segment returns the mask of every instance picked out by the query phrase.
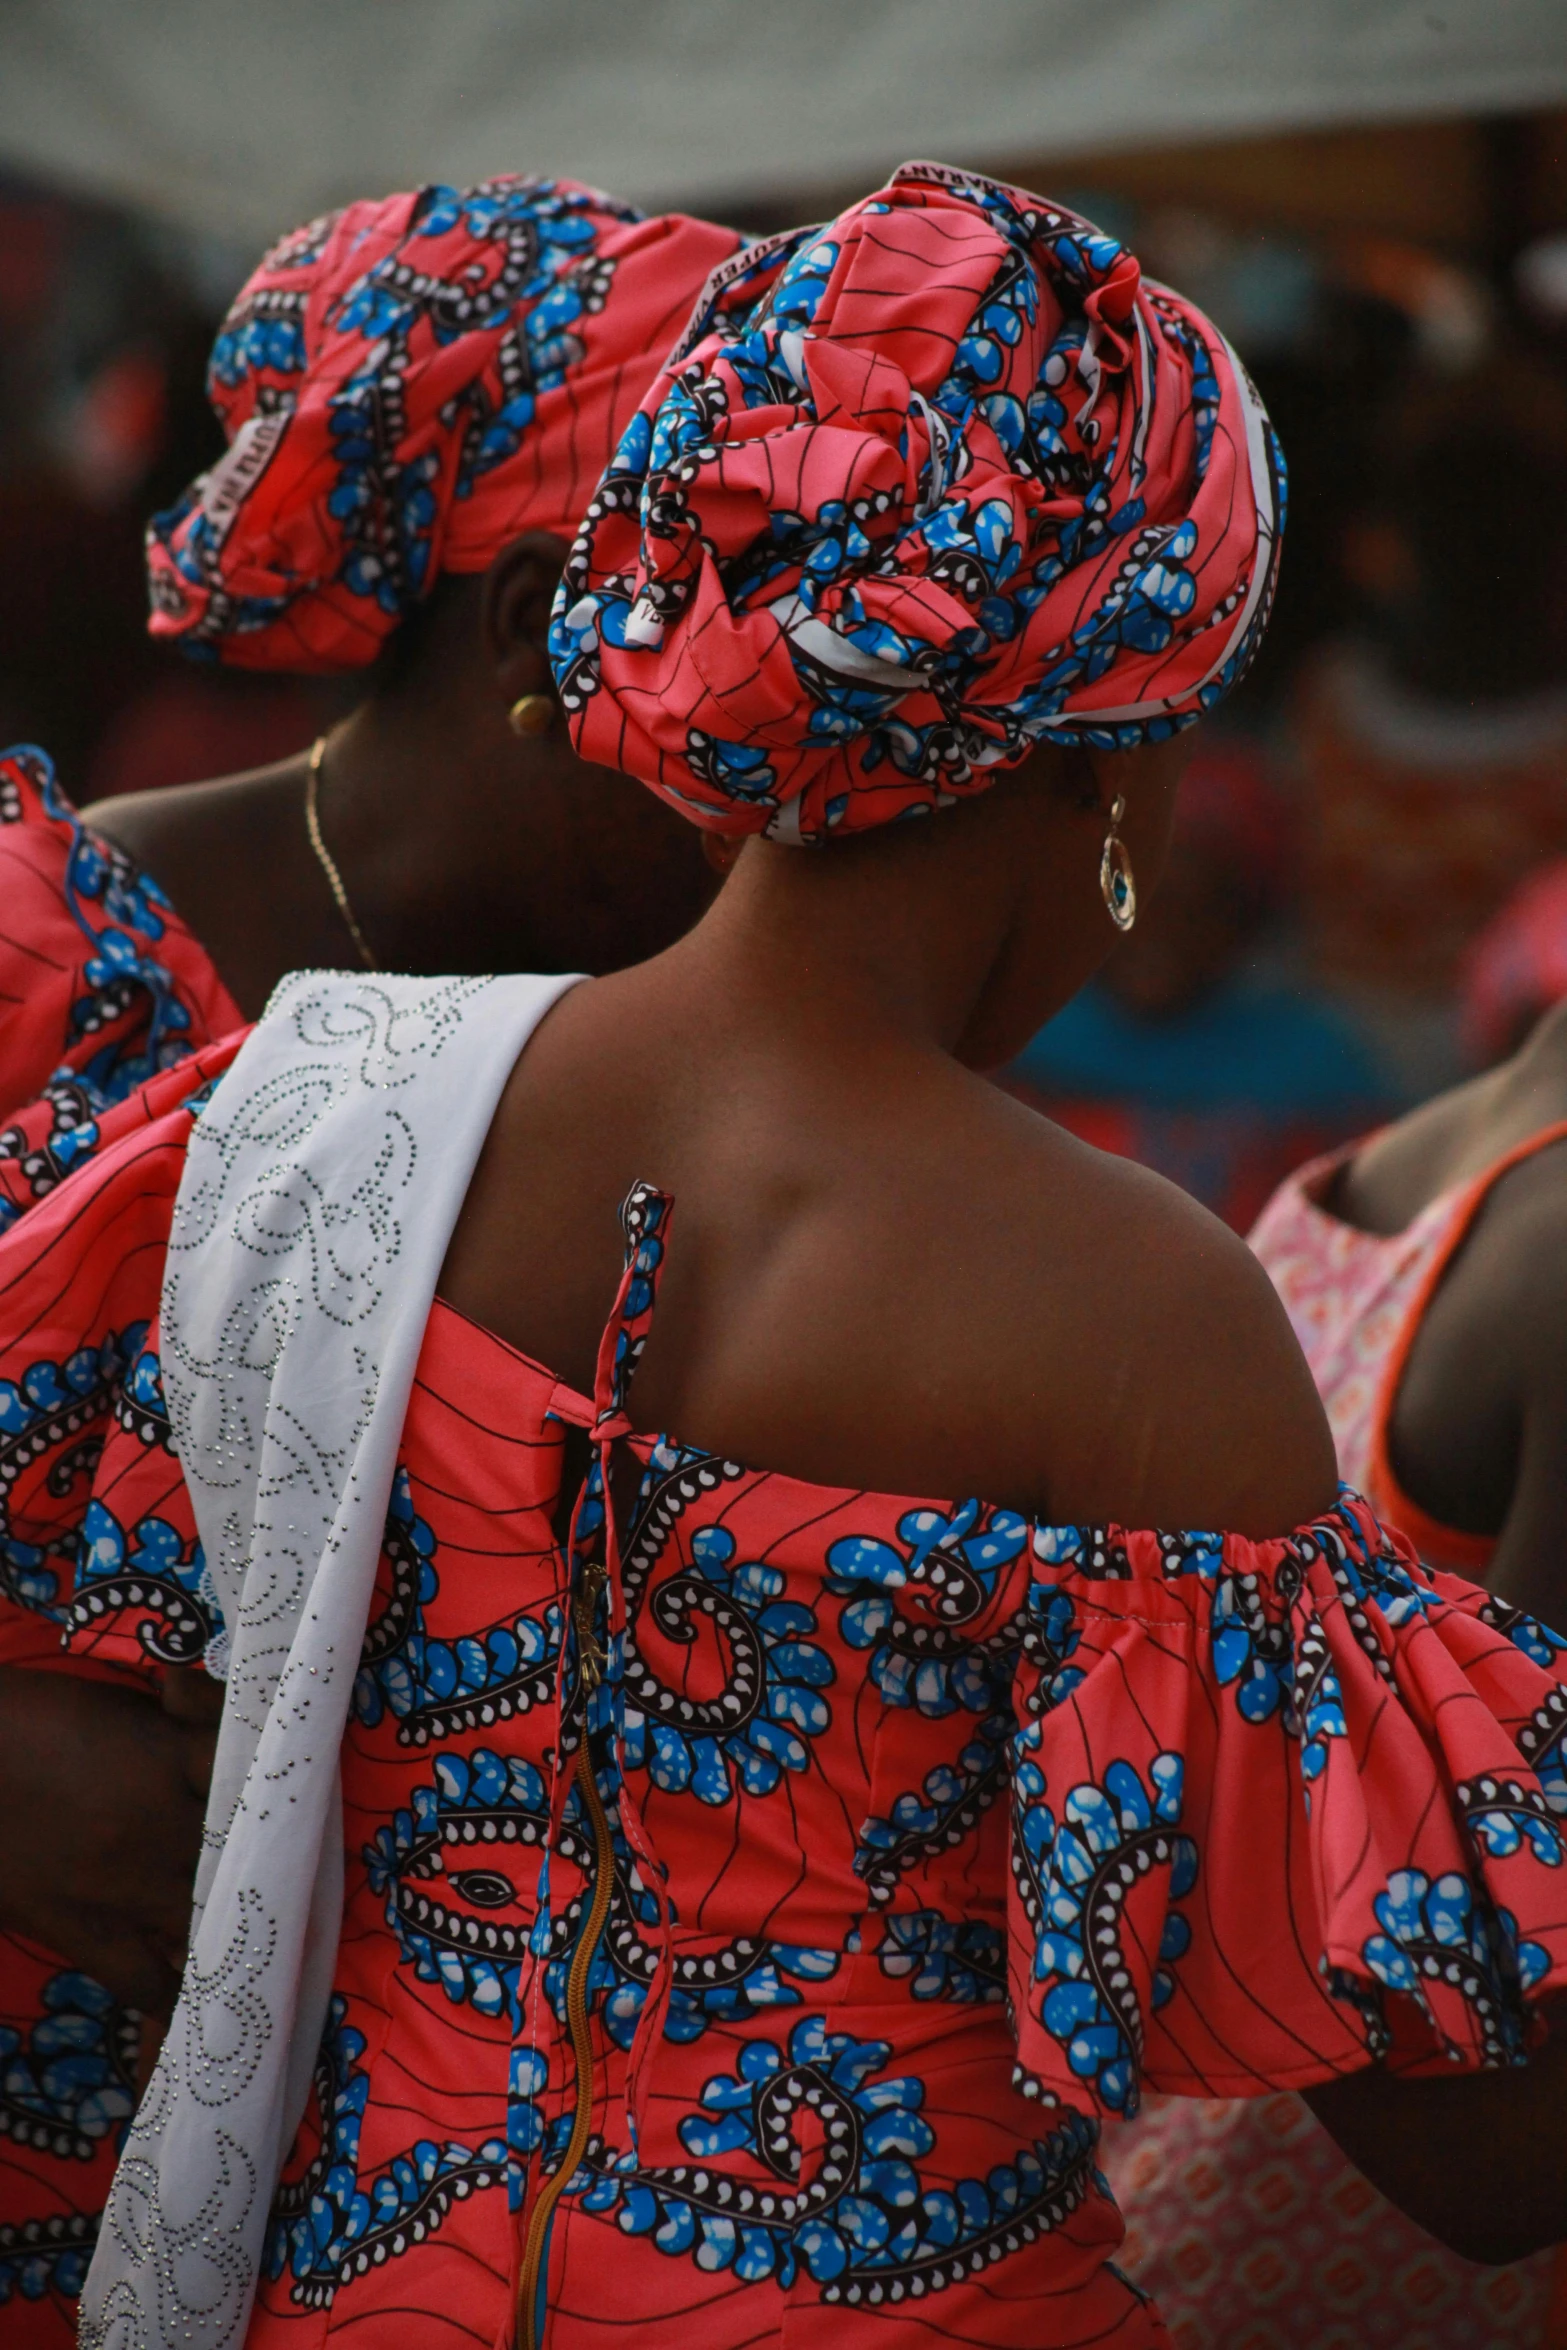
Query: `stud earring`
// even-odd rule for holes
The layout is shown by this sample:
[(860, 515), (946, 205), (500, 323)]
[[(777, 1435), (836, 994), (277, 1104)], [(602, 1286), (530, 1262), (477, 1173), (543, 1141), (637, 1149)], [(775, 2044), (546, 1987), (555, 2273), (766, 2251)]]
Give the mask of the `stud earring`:
[(554, 721), (555, 703), (550, 695), (539, 693), (530, 693), (522, 696), (513, 703), (508, 711), (508, 721), (515, 734), (525, 738), (537, 738), (548, 732)]
[(1136, 920), (1137, 907), (1135, 879), (1129, 855), (1117, 829), (1125, 813), (1125, 796), (1117, 795), (1110, 810), (1108, 827), (1100, 863), (1100, 888), (1109, 914), (1117, 929), (1124, 933), (1130, 931)]

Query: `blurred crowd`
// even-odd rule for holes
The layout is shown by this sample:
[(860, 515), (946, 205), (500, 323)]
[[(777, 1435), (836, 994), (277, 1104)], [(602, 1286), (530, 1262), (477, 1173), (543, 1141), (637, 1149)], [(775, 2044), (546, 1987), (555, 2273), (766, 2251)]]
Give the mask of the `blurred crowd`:
[[(1177, 853), (1166, 885), (1094, 988), (1038, 1036), (1005, 1080), (1091, 1141), (1152, 1163), (1244, 1229), (1287, 1169), (1507, 1052), (1542, 1007), (1567, 993), (1567, 234), (1537, 233), (1483, 263), (1379, 235), (1277, 235), (1085, 184), (1074, 200), (1210, 309), (1254, 369), (1290, 459), (1290, 518), (1276, 623), (1254, 676), (1202, 742), (1186, 787)], [(335, 715), (334, 685), (196, 666), (146, 640), (141, 540), (144, 521), (222, 449), (202, 378), (216, 320), (255, 256), (25, 185), (0, 182), (0, 522), (10, 558), (0, 581), (0, 740), (44, 743), (77, 801), (256, 766), (299, 750)]]

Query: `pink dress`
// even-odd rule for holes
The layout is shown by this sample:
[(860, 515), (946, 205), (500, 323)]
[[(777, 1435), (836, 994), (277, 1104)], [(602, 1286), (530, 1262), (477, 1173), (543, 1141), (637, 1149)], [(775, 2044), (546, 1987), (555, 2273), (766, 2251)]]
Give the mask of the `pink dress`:
[[(1292, 2092), (1241, 2102), (1152, 2097), (1136, 2121), (1106, 2129), (1103, 2160), (1127, 2223), (1121, 2265), (1159, 2302), (1176, 2350), (1521, 2350), (1552, 2350), (1567, 2342), (1567, 2294), (1553, 2292), (1554, 2253), (1502, 2268), (1480, 2268), (1446, 2251), (1370, 2186)], [(1357, 1230), (1321, 1205), (1346, 1152), (1310, 1163), (1281, 1186), (1252, 1233), (1252, 1245), (1279, 1290), (1326, 1406), (1343, 1477), (1411, 1537), (1428, 1563), (1482, 1580), (1495, 1542), (1437, 1524), (1401, 1491), (1388, 1458), (1387, 1427), (1405, 1363), (1428, 1302), (1496, 1181), (1516, 1163), (1567, 1134), (1558, 1124), (1505, 1154), (1479, 1176), (1440, 1195), (1400, 1233), (1384, 1236)]]

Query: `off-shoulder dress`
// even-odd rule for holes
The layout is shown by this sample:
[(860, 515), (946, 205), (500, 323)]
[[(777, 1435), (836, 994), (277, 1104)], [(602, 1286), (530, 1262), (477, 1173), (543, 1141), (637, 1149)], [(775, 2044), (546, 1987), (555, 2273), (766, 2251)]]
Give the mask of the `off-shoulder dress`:
[[(634, 1429), (628, 1392), (671, 1236), (672, 1202), (645, 1185), (627, 1202), (628, 1260), (589, 1397), (439, 1301), (424, 1334), (342, 1764), (347, 1888), (335, 1983), (313, 2099), (277, 2186), (252, 2350), (349, 2338), (369, 2350), (504, 2344), (730, 2350), (775, 2343), (1147, 2346), (1169, 2341), (1157, 2312), (1115, 2266), (1122, 2223), (1095, 2161), (1101, 2121), (1132, 2111), (1144, 2086), (1205, 2097), (1313, 2084), (1381, 2058), (1411, 2072), (1508, 2063), (1526, 2049), (1531, 2002), (1567, 1984), (1563, 1642), (1460, 1581), (1426, 1572), (1355, 1497), (1280, 1539), (1045, 1524), (989, 1503), (821, 1487)], [(0, 1244), (0, 1426), (8, 1446), (0, 1534), (14, 1595), (60, 1622), (76, 1656), (132, 1670), (199, 1656), (219, 1629), (162, 1394), (156, 1313), (171, 1209), (200, 1088), (133, 1124)]]

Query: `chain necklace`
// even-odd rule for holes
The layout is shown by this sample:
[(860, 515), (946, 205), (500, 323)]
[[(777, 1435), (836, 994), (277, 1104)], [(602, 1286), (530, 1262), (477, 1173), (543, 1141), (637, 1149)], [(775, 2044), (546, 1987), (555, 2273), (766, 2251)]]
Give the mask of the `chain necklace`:
[(336, 907), (353, 941), (365, 969), (376, 972), (379, 967), (354, 912), (340, 871), (325, 843), (320, 826), (318, 805), (319, 787), (327, 739), (323, 734), (312, 746), (307, 765), (305, 813), (307, 831), (312, 849), (328, 884)]

